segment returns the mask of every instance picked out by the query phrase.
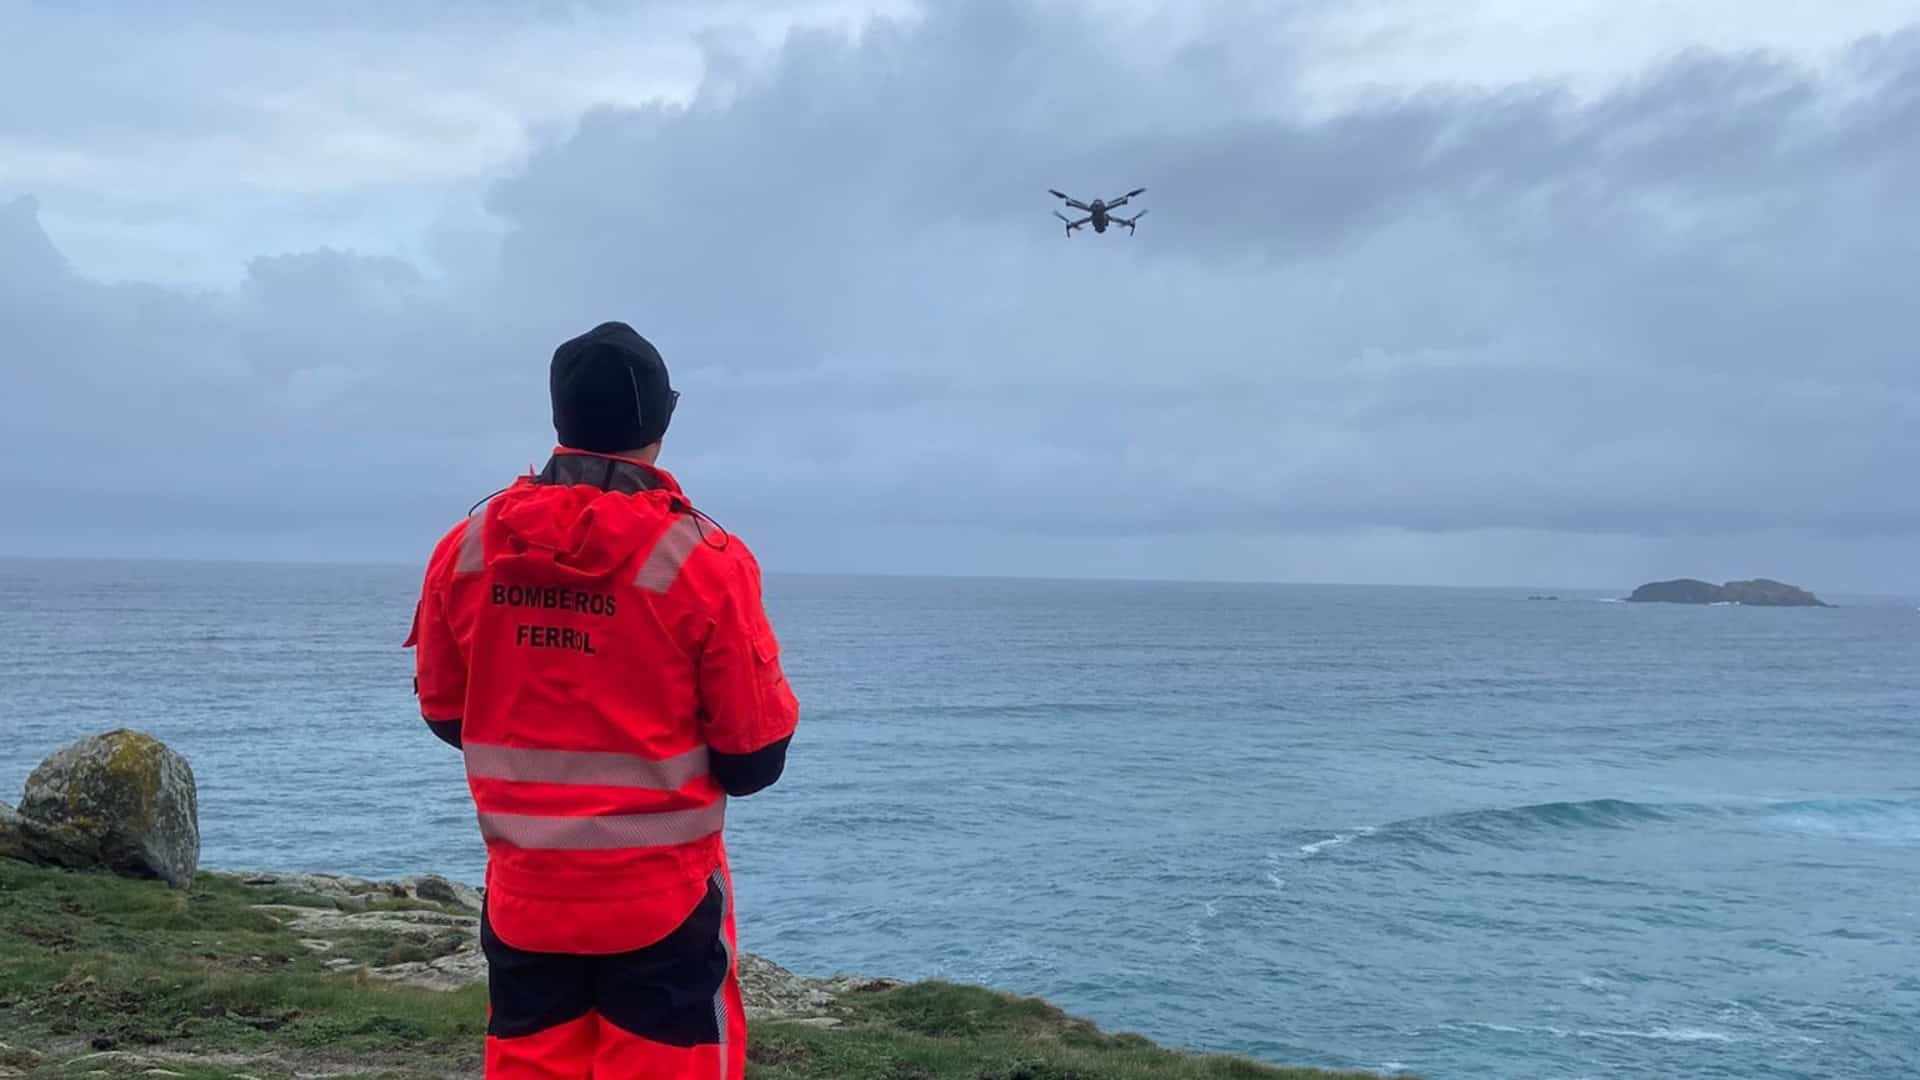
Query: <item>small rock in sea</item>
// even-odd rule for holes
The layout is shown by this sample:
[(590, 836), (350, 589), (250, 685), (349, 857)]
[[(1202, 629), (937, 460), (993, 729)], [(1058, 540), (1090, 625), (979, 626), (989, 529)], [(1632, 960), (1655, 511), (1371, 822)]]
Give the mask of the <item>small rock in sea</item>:
[(1761, 607), (1830, 607), (1813, 594), (1798, 587), (1767, 579), (1733, 581), (1718, 585), (1696, 579), (1678, 579), (1641, 585), (1627, 599), (1632, 602), (1656, 602), (1706, 605), (1731, 605)]

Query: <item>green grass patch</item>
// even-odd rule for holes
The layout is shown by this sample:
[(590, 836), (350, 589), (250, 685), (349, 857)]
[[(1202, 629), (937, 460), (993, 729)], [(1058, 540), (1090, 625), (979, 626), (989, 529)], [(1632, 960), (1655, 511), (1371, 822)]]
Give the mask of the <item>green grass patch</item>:
[[(757, 1025), (751, 1037), (749, 1080), (1334, 1080), (1342, 1075), (1317, 1070), (1277, 1068), (1231, 1057), (1192, 1055), (1165, 1050), (1135, 1034), (1107, 1034), (1043, 1001), (941, 982), (925, 982), (886, 990), (849, 995), (841, 1001), (840, 1026), (828, 1028), (779, 1021)], [(1344, 1074), (1350, 1080), (1362, 1080), (1362, 1074)]]
[[(483, 1034), (485, 994), (479, 987), (451, 994), (390, 985), (328, 970), (281, 922), (253, 905), (286, 900), (282, 895), (202, 874), (188, 893), (154, 883), (36, 868), (0, 859), (0, 1028), (21, 1032), (21, 1039), (103, 1050), (262, 1052), (277, 1047), (322, 1047), (341, 1055), (405, 1046), (425, 1059), (477, 1047)], [(376, 961), (403, 952), (399, 940), (351, 942), (348, 955)]]

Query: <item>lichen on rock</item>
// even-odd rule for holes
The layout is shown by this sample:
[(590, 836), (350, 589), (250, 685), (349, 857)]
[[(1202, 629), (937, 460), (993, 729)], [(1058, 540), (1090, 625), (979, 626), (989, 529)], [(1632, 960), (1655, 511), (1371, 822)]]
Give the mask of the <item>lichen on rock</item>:
[(18, 810), (20, 817), (61, 834), (68, 847), (86, 847), (97, 865), (123, 875), (160, 878), (177, 889), (190, 886), (200, 850), (194, 775), (185, 759), (154, 737), (123, 729), (79, 740), (48, 758), (29, 777)]

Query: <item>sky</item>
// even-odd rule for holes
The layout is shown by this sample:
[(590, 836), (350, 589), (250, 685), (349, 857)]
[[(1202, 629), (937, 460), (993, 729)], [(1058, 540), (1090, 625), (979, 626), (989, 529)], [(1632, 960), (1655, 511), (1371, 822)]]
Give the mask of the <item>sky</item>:
[[(1653, 578), (1774, 576), (1829, 593), (1920, 594), (1920, 270), (1920, 14), (1909, 1), (1401, 0), (980, 0), (964, 3), (749, 0), (344, 0), (331, 4), (0, 1), (0, 444), (14, 471), (0, 554), (417, 562), (473, 502), (544, 460), (552, 442), (545, 369), (555, 344), (608, 318), (628, 321), (660, 347), (684, 396), (661, 462), (773, 572), (858, 572), (1625, 588)], [(1145, 185), (1139, 232), (1063, 236), (1047, 188), (1107, 197)]]

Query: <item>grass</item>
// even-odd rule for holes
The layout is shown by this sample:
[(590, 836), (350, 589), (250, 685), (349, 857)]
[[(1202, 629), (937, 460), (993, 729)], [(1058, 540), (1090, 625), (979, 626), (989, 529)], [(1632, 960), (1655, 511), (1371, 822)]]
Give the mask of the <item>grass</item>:
[[(415, 942), (377, 930), (356, 930), (334, 937), (331, 951), (315, 954), (261, 903), (339, 909), (337, 901), (201, 875), (185, 894), (155, 883), (37, 868), (0, 858), (0, 1077), (61, 1080), (99, 1073), (139, 1075), (157, 1067), (191, 1080), (278, 1080), (301, 1072), (398, 1080), (479, 1077), (485, 1008), (482, 988), (445, 992), (400, 986), (327, 968), (325, 960), (343, 957), (380, 965), (428, 958), (460, 947), (458, 931)], [(751, 1026), (749, 1080), (1334, 1080), (1335, 1074), (1168, 1052), (1137, 1036), (1107, 1034), (1042, 1002), (939, 981), (845, 995), (830, 1026), (764, 1021)], [(368, 898), (364, 910), (428, 908), (419, 902)]]
[[(92, 1052), (266, 1055), (294, 1064), (311, 1057), (399, 1062), (406, 1075), (442, 1075), (479, 1062), (486, 996), (480, 987), (449, 993), (386, 985), (359, 974), (334, 973), (290, 931), (255, 904), (293, 902), (287, 896), (202, 874), (185, 894), (156, 883), (36, 868), (0, 859), (0, 1029), (13, 1047), (35, 1047), (47, 1057), (28, 1077), (63, 1075), (53, 1061)], [(393, 947), (391, 941), (346, 941), (347, 955), (368, 960)], [(251, 1066), (206, 1075), (274, 1075)], [(309, 906), (336, 907), (317, 898)]]
[(759, 1024), (750, 1035), (750, 1080), (1143, 1080), (1333, 1080), (1338, 1075), (1317, 1070), (1274, 1068), (1231, 1057), (1191, 1055), (1167, 1051), (1137, 1035), (1104, 1033), (1040, 1000), (1008, 996), (980, 988), (939, 982), (924, 982), (872, 993), (853, 993), (842, 1000), (842, 1025), (831, 1029), (779, 1022)]

